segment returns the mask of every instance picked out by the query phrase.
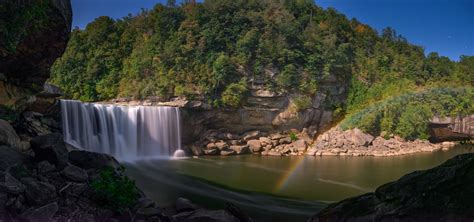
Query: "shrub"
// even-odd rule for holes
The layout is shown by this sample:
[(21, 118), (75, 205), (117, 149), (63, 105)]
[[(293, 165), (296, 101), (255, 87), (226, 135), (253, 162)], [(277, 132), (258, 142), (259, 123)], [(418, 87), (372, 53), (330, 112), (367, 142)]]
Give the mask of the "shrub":
[(298, 138), (296, 134), (297, 133), (291, 132), (289, 136), (290, 136), (291, 141), (295, 141), (299, 139)]
[(391, 98), (367, 107), (347, 117), (341, 124), (342, 129), (359, 128), (366, 132), (376, 135), (384, 130), (387, 134), (396, 134), (406, 139), (412, 140), (417, 138), (424, 139), (428, 139), (428, 125), (429, 121), (434, 115), (441, 116), (451, 116), (459, 114), (464, 115), (474, 113), (474, 91), (469, 88), (438, 88), (420, 92), (414, 92)]
[(299, 96), (293, 99), (293, 101), (298, 111), (304, 110), (310, 108), (312, 104), (311, 99), (309, 96), (303, 95), (304, 96)]
[(242, 103), (242, 101), (246, 94), (248, 90), (246, 84), (247, 84), (245, 79), (244, 79), (239, 82), (228, 85), (224, 92), (222, 94), (222, 103), (227, 106), (232, 107), (239, 107)]
[(138, 190), (136, 189), (135, 182), (131, 180), (127, 177), (122, 175), (124, 168), (120, 168), (118, 172), (111, 168), (105, 168), (101, 171), (98, 179), (92, 181), (91, 185), (93, 189), (94, 193), (94, 198), (97, 203), (102, 206), (120, 213), (122, 212), (127, 208), (131, 207), (137, 201), (138, 195)]

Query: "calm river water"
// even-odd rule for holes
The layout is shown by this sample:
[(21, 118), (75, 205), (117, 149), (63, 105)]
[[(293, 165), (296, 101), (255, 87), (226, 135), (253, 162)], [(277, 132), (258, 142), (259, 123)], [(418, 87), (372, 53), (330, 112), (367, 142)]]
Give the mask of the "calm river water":
[(213, 209), (223, 208), (226, 202), (231, 202), (242, 208), (256, 221), (304, 221), (329, 203), (357, 195), (373, 191), (380, 185), (395, 180), (412, 171), (425, 169), (433, 167), (458, 154), (469, 152), (474, 152), (474, 147), (458, 147), (452, 150), (392, 157), (305, 157), (275, 157), (252, 155), (217, 157), (205, 157), (176, 160), (150, 160), (126, 163), (127, 173), (147, 195), (163, 206), (171, 203), (178, 197), (185, 197), (200, 205)]

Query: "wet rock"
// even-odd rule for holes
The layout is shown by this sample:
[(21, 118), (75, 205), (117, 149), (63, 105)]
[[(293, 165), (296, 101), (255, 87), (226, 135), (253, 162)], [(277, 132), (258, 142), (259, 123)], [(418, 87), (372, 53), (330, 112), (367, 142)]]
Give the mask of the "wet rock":
[(234, 150), (238, 155), (245, 154), (250, 154), (251, 152), (251, 151), (248, 145), (233, 145), (235, 146), (230, 146), (230, 149)]
[(269, 156), (282, 156), (282, 153), (279, 152), (274, 150), (269, 150), (267, 154)]
[(61, 172), (61, 174), (69, 180), (77, 182), (83, 182), (87, 181), (88, 177), (87, 172), (84, 170), (80, 168), (73, 165), (68, 165), (70, 166), (66, 166)]
[(48, 183), (44, 182), (35, 181), (34, 179), (30, 178), (26, 178), (22, 181), (25, 185), (25, 194), (28, 201), (34, 204), (39, 205), (43, 205), (48, 203), (57, 197), (56, 190), (56, 188), (52, 185)]
[(219, 155), (220, 151), (220, 150), (216, 148), (211, 148), (213, 149), (208, 149), (204, 150), (204, 154), (207, 155)]
[(191, 146), (189, 147), (193, 155), (198, 156), (200, 156), (204, 154), (204, 152), (200, 146)]
[(0, 173), (0, 191), (6, 192), (11, 194), (15, 194), (16, 195), (24, 192), (25, 188), (25, 186), (8, 172), (4, 173)]
[(235, 151), (231, 149), (229, 150), (221, 150), (220, 153), (221, 156), (226, 156), (235, 155), (237, 154), (236, 151)]
[(260, 140), (255, 139), (247, 141), (247, 144), (252, 152), (258, 152), (262, 151), (262, 148)]
[(65, 165), (67, 161), (67, 156), (68, 152), (64, 142), (63, 143), (63, 138), (61, 134), (57, 133), (52, 133), (54, 134), (50, 134), (43, 136), (39, 136), (34, 138), (30, 141), (31, 147), (35, 155), (35, 160), (40, 161), (44, 160), (56, 165)]
[(105, 154), (91, 152), (85, 151), (74, 150), (74, 151), (69, 152), (68, 158), (71, 164), (87, 170), (88, 169), (102, 169), (108, 167), (112, 167), (112, 168), (116, 169), (120, 168), (120, 164), (118, 163), (116, 159), (109, 155)]
[(57, 203), (55, 202), (54, 202), (35, 209), (29, 209), (22, 214), (21, 217), (28, 221), (35, 222), (39, 222), (52, 221), (52, 219), (56, 213), (57, 213), (59, 208)]

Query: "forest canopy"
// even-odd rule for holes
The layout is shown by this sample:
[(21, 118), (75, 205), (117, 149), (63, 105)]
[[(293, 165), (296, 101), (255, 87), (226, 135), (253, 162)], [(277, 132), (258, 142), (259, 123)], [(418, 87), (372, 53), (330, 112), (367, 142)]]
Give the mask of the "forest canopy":
[[(367, 120), (363, 115), (373, 114), (365, 109), (371, 104), (405, 94), (437, 88), (471, 88), (474, 84), (474, 56), (461, 56), (457, 62), (433, 52), (426, 55), (423, 48), (410, 43), (389, 26), (380, 32), (354, 19), (350, 19), (332, 8), (323, 9), (310, 0), (207, 0), (202, 3), (187, 1), (179, 5), (172, 1), (165, 5), (157, 4), (154, 8), (116, 20), (103, 16), (90, 23), (82, 30), (78, 28), (74, 29), (66, 51), (54, 64), (50, 81), (63, 89), (67, 97), (84, 101), (101, 101), (121, 97), (137, 99), (183, 97), (202, 100), (216, 106), (238, 107), (242, 105), (251, 83), (262, 82), (268, 89), (300, 95), (303, 110), (311, 102), (310, 98), (321, 90), (320, 83), (330, 77), (347, 84), (347, 98), (344, 104), (337, 104), (332, 107), (338, 113), (350, 117), (348, 126), (364, 128), (364, 124), (372, 125), (378, 129), (365, 129), (369, 131), (380, 131), (381, 123)], [(432, 114), (436, 98), (431, 96), (424, 113)], [(408, 122), (424, 117), (406, 114), (403, 118)], [(406, 132), (408, 137), (413, 137), (410, 133), (418, 130), (417, 136), (424, 137), (417, 128)], [(415, 105), (411, 104), (407, 109), (415, 110), (421, 107), (419, 102)], [(390, 125), (387, 131), (396, 133), (398, 126)], [(382, 117), (394, 124), (399, 120)], [(454, 99), (460, 93), (452, 93), (450, 99)], [(396, 106), (404, 105), (395, 101)]]

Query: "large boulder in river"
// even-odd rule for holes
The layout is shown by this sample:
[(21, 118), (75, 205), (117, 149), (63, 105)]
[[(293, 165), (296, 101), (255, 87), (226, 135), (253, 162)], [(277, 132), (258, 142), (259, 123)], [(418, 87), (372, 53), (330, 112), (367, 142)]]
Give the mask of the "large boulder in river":
[(426, 170), (413, 172), (402, 177), (398, 180), (381, 186), (374, 192), (351, 198), (330, 205), (308, 220), (311, 221), (412, 221), (471, 221), (474, 217), (474, 153), (459, 155), (434, 168)]

